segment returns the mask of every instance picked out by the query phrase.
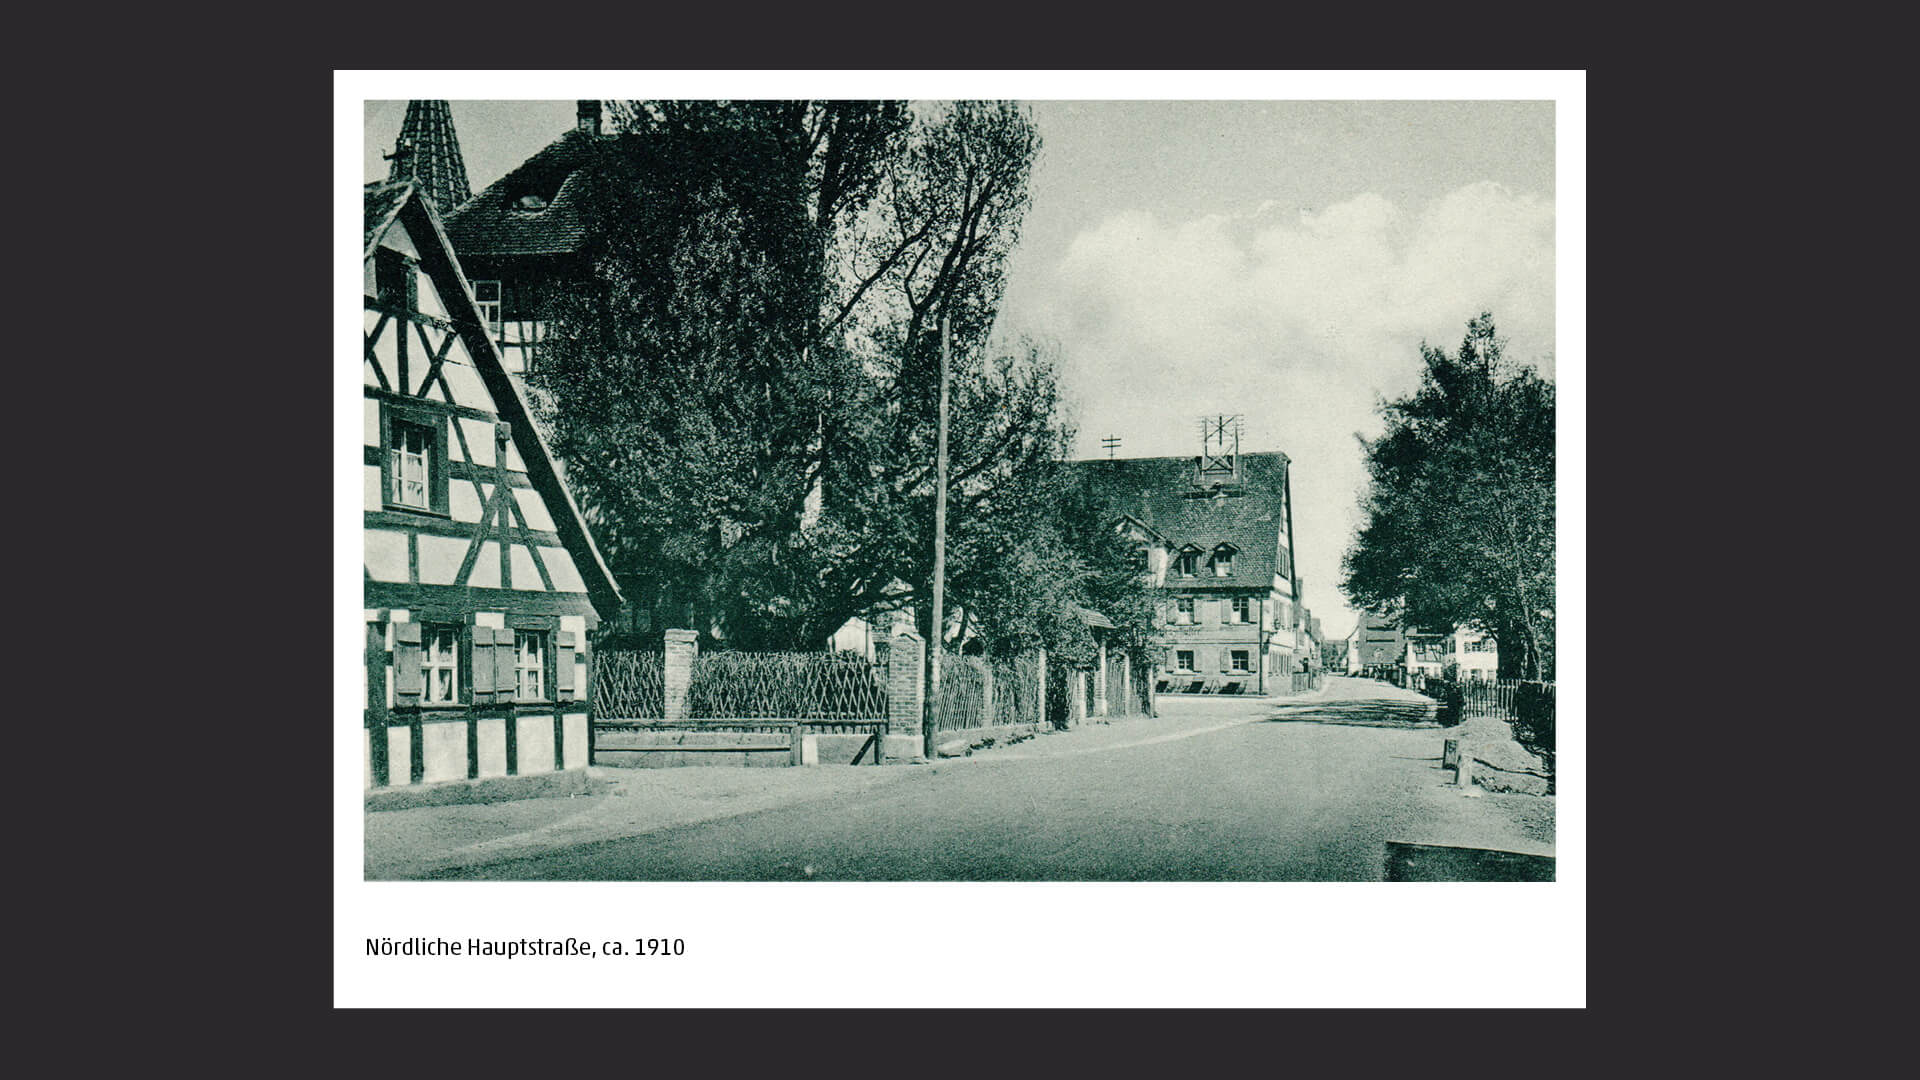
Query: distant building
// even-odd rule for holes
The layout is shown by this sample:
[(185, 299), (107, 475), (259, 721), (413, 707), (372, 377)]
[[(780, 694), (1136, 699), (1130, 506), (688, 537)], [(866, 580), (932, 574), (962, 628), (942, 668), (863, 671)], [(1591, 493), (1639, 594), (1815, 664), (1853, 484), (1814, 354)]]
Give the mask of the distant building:
[(1463, 678), (1496, 679), (1498, 669), (1498, 649), (1490, 636), (1466, 629), (1438, 632), (1403, 628), (1398, 622), (1364, 615), (1347, 639), (1346, 671), (1356, 673), (1369, 668), (1405, 668), (1408, 673), (1436, 677), (1445, 676), (1450, 666)]
[(1299, 580), (1295, 569), (1288, 457), (1282, 453), (1239, 453), (1237, 447), (1198, 456), (1079, 461), (1071, 463), (1077, 478), (1116, 519), (1118, 528), (1137, 543), (1142, 571), (1163, 593), (1156, 670), (1172, 684), (1200, 680), (1223, 686), (1236, 682), (1249, 693), (1289, 686), (1290, 675), (1309, 652), (1310, 631), (1299, 603)]
[(1357, 673), (1373, 668), (1392, 667), (1404, 664), (1406, 656), (1406, 637), (1396, 621), (1363, 614), (1348, 638), (1347, 663), (1349, 673)]

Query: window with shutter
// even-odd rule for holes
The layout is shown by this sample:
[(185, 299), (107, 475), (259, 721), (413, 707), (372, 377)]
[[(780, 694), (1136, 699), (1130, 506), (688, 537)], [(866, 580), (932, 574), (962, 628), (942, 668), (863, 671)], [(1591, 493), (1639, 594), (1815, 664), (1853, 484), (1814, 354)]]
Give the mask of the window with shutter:
[(395, 693), (405, 698), (404, 704), (419, 705), (424, 684), (422, 668), (422, 629), (419, 623), (409, 621), (393, 623), (394, 651)]
[(432, 625), (423, 627), (421, 654), (425, 687), (424, 700), (426, 704), (444, 705), (457, 703), (459, 699), (458, 654), (460, 631), (456, 626)]
[(546, 656), (545, 633), (538, 631), (516, 630), (513, 656), (518, 700), (545, 700), (545, 688)]
[(575, 635), (569, 631), (561, 631), (556, 633), (554, 638), (556, 663), (554, 684), (557, 696), (563, 698), (573, 697), (576, 656), (574, 645)]
[(488, 626), (474, 625), (470, 631), (471, 640), (470, 683), (476, 703), (491, 700), (496, 690), (494, 645), (495, 629)]
[(517, 685), (515, 638), (515, 631), (509, 627), (495, 630), (494, 637), (495, 669), (494, 680), (498, 700), (506, 701), (514, 699)]

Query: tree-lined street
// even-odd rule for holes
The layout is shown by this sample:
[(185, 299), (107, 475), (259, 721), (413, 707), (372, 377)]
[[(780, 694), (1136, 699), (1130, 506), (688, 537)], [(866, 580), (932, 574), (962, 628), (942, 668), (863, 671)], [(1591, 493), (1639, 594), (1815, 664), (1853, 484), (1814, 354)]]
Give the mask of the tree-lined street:
[[(1433, 704), (1418, 695), (1370, 680), (1331, 678), (1322, 692), (1291, 699), (1163, 697), (1160, 717), (1097, 724), (931, 765), (793, 770), (595, 770), (616, 786), (591, 798), (526, 802), (507, 814), (490, 807), (455, 806), (369, 816), (368, 876), (519, 880), (1108, 880), (1113, 881), (1382, 880), (1384, 843), (1389, 840), (1553, 854), (1554, 799), (1486, 793), (1464, 796), (1440, 765), (1442, 730), (1428, 723)], [(728, 799), (749, 803), (746, 812), (727, 813)]]

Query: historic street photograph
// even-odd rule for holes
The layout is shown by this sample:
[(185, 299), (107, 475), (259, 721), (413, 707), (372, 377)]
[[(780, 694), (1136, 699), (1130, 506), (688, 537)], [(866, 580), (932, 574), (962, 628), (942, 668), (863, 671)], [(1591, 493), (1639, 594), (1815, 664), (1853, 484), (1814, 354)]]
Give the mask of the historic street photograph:
[(1551, 100), (973, 100), (808, 99), (462, 100), (364, 99), (361, 534), (365, 628), (359, 711), (366, 881), (981, 882), (1554, 882), (1557, 877), (1556, 103)]

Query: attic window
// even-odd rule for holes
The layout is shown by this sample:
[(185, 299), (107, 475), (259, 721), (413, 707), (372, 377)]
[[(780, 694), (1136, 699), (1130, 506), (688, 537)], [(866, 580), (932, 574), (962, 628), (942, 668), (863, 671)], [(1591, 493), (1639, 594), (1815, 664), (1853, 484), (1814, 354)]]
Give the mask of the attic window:
[(521, 213), (539, 213), (545, 211), (555, 199), (568, 174), (564, 171), (547, 171), (547, 172), (515, 177), (512, 187), (507, 191), (507, 200), (510, 210)]
[(1216, 577), (1226, 577), (1232, 575), (1232, 563), (1235, 550), (1231, 545), (1222, 544), (1215, 549), (1212, 561), (1213, 570)]
[(1176, 564), (1178, 573), (1185, 577), (1194, 577), (1197, 573), (1198, 557), (1200, 553), (1198, 547), (1188, 546), (1178, 554)]

